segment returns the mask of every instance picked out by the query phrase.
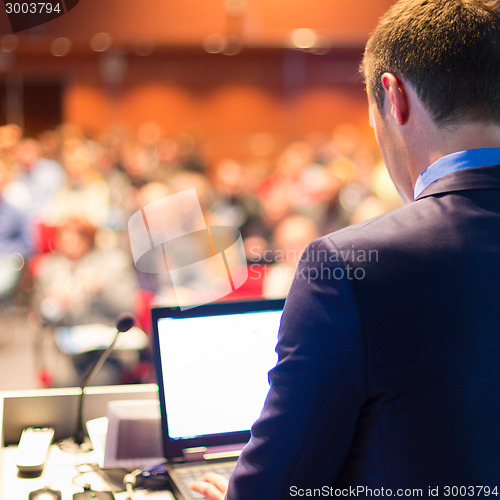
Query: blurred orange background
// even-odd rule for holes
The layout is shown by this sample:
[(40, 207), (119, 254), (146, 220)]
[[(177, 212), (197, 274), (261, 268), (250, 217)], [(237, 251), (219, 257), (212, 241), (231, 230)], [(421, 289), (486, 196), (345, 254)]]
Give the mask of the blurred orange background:
[(134, 130), (145, 122), (155, 121), (167, 135), (189, 131), (209, 145), (207, 155), (214, 161), (227, 156), (245, 157), (249, 149), (252, 135), (263, 132), (271, 134), (277, 146), (316, 131), (328, 133), (339, 124), (352, 123), (370, 140), (374, 140), (369, 128), (363, 85), (358, 70), (364, 43), (379, 17), (393, 1), (389, 0), (364, 1), (351, 4), (337, 0), (312, 0), (307, 2), (295, 0), (141, 0), (80, 0), (76, 7), (63, 16), (46, 24), (12, 35), (4, 11), (0, 17), (1, 44), (0, 61), (0, 121), (16, 122), (23, 126), (27, 134), (37, 134), (64, 121), (79, 125), (90, 134), (96, 134), (116, 123), (125, 123)]

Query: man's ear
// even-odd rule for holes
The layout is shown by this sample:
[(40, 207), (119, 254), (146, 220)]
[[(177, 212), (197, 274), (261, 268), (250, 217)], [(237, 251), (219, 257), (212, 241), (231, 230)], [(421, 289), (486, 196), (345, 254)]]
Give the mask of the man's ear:
[(397, 79), (397, 77), (391, 73), (385, 72), (381, 78), (381, 82), (385, 91), (385, 97), (387, 102), (390, 103), (390, 111), (391, 115), (398, 125), (403, 125), (408, 121), (409, 108), (408, 101), (403, 82)]

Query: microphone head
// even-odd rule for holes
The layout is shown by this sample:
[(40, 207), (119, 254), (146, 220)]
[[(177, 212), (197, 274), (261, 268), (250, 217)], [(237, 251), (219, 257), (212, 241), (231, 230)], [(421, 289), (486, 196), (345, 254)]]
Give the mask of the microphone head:
[(128, 313), (123, 313), (118, 316), (116, 322), (116, 327), (119, 332), (125, 332), (129, 330), (133, 327), (135, 323), (135, 319), (133, 315), (132, 314), (127, 312)]

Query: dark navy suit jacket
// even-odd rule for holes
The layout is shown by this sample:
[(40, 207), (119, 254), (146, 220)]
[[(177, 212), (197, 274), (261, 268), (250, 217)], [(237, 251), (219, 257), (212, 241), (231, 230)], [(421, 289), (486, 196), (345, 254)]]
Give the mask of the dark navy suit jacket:
[[(370, 221), (328, 235), (313, 242), (304, 253), (285, 306), (277, 345), (278, 365), (269, 373), (270, 389), (262, 414), (252, 429), (252, 437), (241, 456), (230, 481), (228, 500), (275, 500), (323, 494), (349, 486), (376, 489), (390, 488), (395, 497), (399, 488), (417, 488), (411, 498), (429, 497), (429, 486), (441, 498), (446, 498), (446, 486), (487, 486), (500, 489), (500, 167), (480, 167), (449, 174), (429, 185), (416, 201)], [(357, 498), (373, 498), (373, 493), (360, 489)]]

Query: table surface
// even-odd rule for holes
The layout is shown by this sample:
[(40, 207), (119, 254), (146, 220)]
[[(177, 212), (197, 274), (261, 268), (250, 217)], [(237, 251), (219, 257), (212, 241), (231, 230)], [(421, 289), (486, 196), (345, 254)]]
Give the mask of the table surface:
[[(73, 494), (82, 491), (85, 484), (90, 484), (93, 489), (109, 491), (113, 488), (120, 490), (113, 484), (107, 482), (103, 475), (97, 472), (97, 466), (91, 467), (97, 463), (93, 452), (83, 453), (70, 453), (62, 450), (56, 445), (52, 445), (42, 474), (37, 477), (20, 477), (15, 463), (16, 459), (17, 447), (12, 446), (1, 449), (2, 467), (1, 493), (4, 500), (27, 500), (31, 491), (46, 487), (61, 491), (63, 500), (72, 500)], [(137, 489), (133, 495), (132, 500), (176, 500), (170, 491), (150, 491)], [(114, 493), (117, 500), (124, 500), (128, 498), (127, 493), (123, 492)]]

